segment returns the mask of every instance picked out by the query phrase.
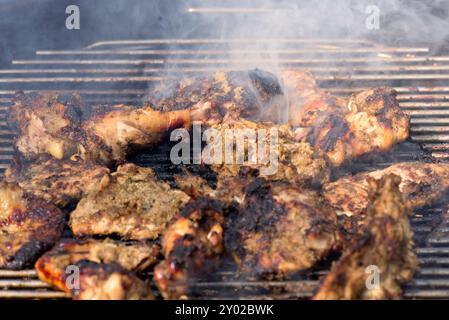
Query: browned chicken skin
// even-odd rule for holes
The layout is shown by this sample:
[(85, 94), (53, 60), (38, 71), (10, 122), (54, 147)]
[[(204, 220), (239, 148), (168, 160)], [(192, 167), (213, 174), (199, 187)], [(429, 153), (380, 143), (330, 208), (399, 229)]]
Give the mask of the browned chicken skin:
[(369, 179), (373, 178), (377, 180), (381, 179), (384, 175), (393, 174), (398, 176), (402, 179), (399, 187), (408, 205), (412, 209), (419, 208), (433, 203), (442, 197), (449, 186), (449, 164), (439, 163), (405, 162), (395, 164), (387, 168), (370, 172), (364, 172), (351, 176), (341, 178), (334, 182), (326, 184), (323, 188), (323, 193), (327, 201), (336, 209), (338, 214), (344, 214), (348, 216), (354, 216), (366, 213), (369, 203)]
[(163, 297), (167, 299), (178, 299), (182, 297), (187, 297), (189, 293), (189, 284), (196, 277), (214, 269), (219, 264), (221, 255), (223, 251), (223, 228), (224, 218), (220, 204), (212, 200), (201, 198), (196, 200), (192, 200), (183, 210), (175, 221), (168, 228), (165, 232), (162, 239), (162, 251), (165, 259), (156, 266), (154, 270), (154, 280)]
[(274, 107), (279, 103), (278, 99), (283, 99), (283, 94), (281, 86), (276, 76), (262, 70), (256, 69), (254, 70), (244, 71), (218, 72), (208, 75), (189, 78), (184, 78), (180, 81), (168, 82), (163, 82), (150, 93), (148, 99), (150, 105), (161, 110), (166, 111), (189, 109), (194, 108), (197, 104), (207, 102), (211, 103), (214, 107), (216, 111), (215, 116), (202, 119), (205, 124), (213, 124), (219, 122), (221, 117), (228, 116), (249, 118), (255, 120), (266, 120), (277, 121), (280, 119), (272, 119), (280, 116), (277, 112)]
[[(345, 251), (339, 261), (333, 265), (329, 274), (325, 277), (314, 298), (319, 299), (399, 299), (402, 294), (401, 285), (411, 280), (414, 273), (418, 268), (418, 262), (413, 250), (413, 234), (409, 223), (407, 206), (398, 187), (400, 179), (393, 175), (386, 175), (379, 181), (369, 180), (371, 191), (370, 195), (371, 203), (367, 215), (367, 223), (360, 235), (353, 238), (349, 247)], [(378, 273), (378, 283), (376, 283), (375, 271)], [(374, 275), (372, 279), (367, 277)]]
[(32, 265), (42, 252), (49, 248), (60, 238), (63, 228), (65, 216), (57, 207), (33, 196), (28, 194), (17, 185), (4, 182), (0, 182), (0, 268), (15, 269), (20, 269)]
[(61, 207), (76, 203), (83, 196), (101, 184), (102, 179), (107, 179), (109, 175), (109, 170), (108, 168), (84, 161), (60, 160), (52, 158), (46, 159), (39, 158), (36, 162), (28, 163), (15, 163), (6, 170), (5, 175), (6, 181), (16, 183), (25, 190), (30, 193), (49, 202)]
[(148, 283), (142, 280), (126, 270), (119, 265), (114, 263), (110, 264), (99, 264), (90, 261), (82, 260), (73, 265), (79, 269), (79, 289), (70, 290), (73, 299), (78, 300), (153, 300), (154, 298)]
[[(155, 245), (150, 245), (143, 242), (125, 243), (109, 240), (95, 240), (91, 239), (78, 241), (72, 240), (63, 240), (37, 261), (35, 268), (40, 279), (65, 292), (72, 294), (75, 299), (126, 299), (151, 297), (151, 292), (147, 285), (130, 272), (135, 271), (140, 271), (155, 263), (159, 253), (159, 247)], [(78, 285), (70, 277), (76, 268), (79, 270), (80, 277)]]
[(348, 160), (373, 151), (388, 151), (395, 144), (408, 138), (409, 130), (409, 118), (400, 108), (396, 98), (396, 92), (390, 88), (377, 88), (354, 94), (347, 100), (334, 97), (317, 89), (307, 73), (291, 71), (287, 71), (280, 75), (286, 85), (286, 91), (291, 92), (290, 107), (290, 122), (294, 125), (310, 128), (310, 134), (307, 138), (317, 150), (324, 152), (332, 165), (338, 166)]
[(83, 105), (78, 96), (63, 96), (51, 93), (38, 94), (34, 93), (28, 94), (18, 93), (15, 99), (15, 103), (11, 110), (10, 121), (17, 127), (19, 134), (16, 144), (17, 148), (26, 159), (34, 159), (43, 154), (49, 154), (58, 159), (64, 159), (77, 155), (83, 159), (105, 164), (124, 161), (127, 154), (136, 150), (150, 147), (159, 142), (162, 136), (169, 131), (176, 128), (184, 127), (188, 128), (193, 120), (206, 118), (210, 108), (209, 104), (200, 104), (190, 110), (178, 110), (170, 112), (160, 112), (148, 107), (138, 109), (123, 105), (101, 108), (101, 110)]
[(139, 167), (132, 164), (127, 164), (118, 167), (117, 171), (106, 178), (80, 201), (70, 217), (70, 226), (75, 236), (98, 235), (118, 235), (125, 239), (139, 240), (144, 239), (156, 239), (165, 229), (169, 222), (173, 219), (189, 198), (184, 192), (171, 189), (167, 183), (158, 181), (152, 169)]

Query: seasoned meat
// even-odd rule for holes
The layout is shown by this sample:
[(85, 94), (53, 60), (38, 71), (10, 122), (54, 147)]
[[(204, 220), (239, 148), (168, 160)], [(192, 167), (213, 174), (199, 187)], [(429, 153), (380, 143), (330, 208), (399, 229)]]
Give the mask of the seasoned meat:
[(223, 250), (223, 226), (224, 218), (221, 205), (216, 201), (203, 198), (199, 198), (188, 203), (184, 209), (177, 218), (168, 228), (164, 233), (162, 240), (162, 251), (165, 259), (158, 264), (154, 270), (154, 280), (163, 297), (167, 299), (176, 299), (188, 296), (190, 289), (189, 285), (198, 276), (204, 276), (205, 273), (210, 272), (219, 265), (220, 260)]
[(79, 268), (79, 289), (74, 289), (70, 290), (72, 297), (76, 300), (153, 300), (154, 298), (148, 283), (140, 279), (131, 273), (114, 263), (110, 264), (98, 264), (94, 262), (82, 260), (75, 264), (74, 267)]
[(333, 265), (329, 274), (325, 277), (314, 298), (319, 299), (395, 299), (400, 298), (402, 293), (401, 285), (411, 280), (414, 273), (418, 268), (417, 258), (413, 251), (413, 234), (409, 223), (407, 206), (398, 187), (400, 180), (396, 175), (386, 175), (379, 180), (369, 179), (370, 191), (370, 206), (367, 213), (368, 221), (363, 233), (353, 238), (350, 246), (343, 254), (338, 262)]
[(349, 216), (364, 214), (369, 206), (369, 178), (380, 179), (385, 175), (392, 174), (399, 176), (401, 180), (399, 187), (400, 191), (411, 209), (422, 207), (433, 203), (442, 197), (449, 186), (449, 164), (439, 163), (405, 162), (396, 164), (381, 170), (360, 173), (353, 176), (344, 177), (323, 187), (323, 193), (328, 202), (341, 214)]
[(226, 221), (225, 234), (225, 241), (226, 249), (238, 256), (237, 260), (241, 260), (241, 269), (246, 273), (251, 273), (257, 275), (268, 275), (285, 276), (314, 266), (316, 262), (326, 257), (335, 241), (336, 219), (335, 214), (326, 204), (317, 192), (311, 190), (303, 189), (291, 184), (279, 182), (269, 182), (262, 179), (255, 179), (245, 187), (245, 197), (240, 209)]
[(15, 98), (15, 104), (11, 107), (10, 118), (10, 122), (18, 129), (19, 135), (16, 141), (16, 147), (26, 159), (34, 159), (41, 154), (49, 154), (58, 159), (70, 156), (78, 152), (79, 146), (78, 139), (82, 134), (80, 131), (80, 120), (78, 110), (78, 106), (81, 102), (79, 96), (75, 95), (58, 95), (50, 92), (41, 94), (35, 93), (24, 94), (23, 92), (19, 92)]
[[(323, 154), (315, 151), (308, 142), (298, 142), (295, 137), (295, 133), (289, 125), (277, 125), (269, 123), (254, 122), (242, 119), (237, 120), (227, 119), (222, 123), (213, 127), (214, 131), (209, 131), (210, 138), (206, 131), (207, 144), (202, 153), (204, 162), (212, 165), (212, 169), (223, 176), (237, 176), (244, 167), (256, 169), (268, 180), (285, 180), (294, 181), (300, 184), (306, 184), (321, 185), (329, 180), (329, 169)], [(228, 158), (233, 160), (230, 164)]]
[(188, 78), (184, 78), (180, 81), (164, 82), (151, 91), (148, 98), (148, 104), (163, 111), (183, 110), (193, 108), (200, 103), (209, 102), (213, 105), (217, 112), (215, 117), (204, 118), (204, 123), (211, 124), (219, 122), (221, 117), (226, 115), (236, 117), (242, 116), (246, 118), (257, 120), (263, 120), (268, 117), (271, 121), (277, 121), (281, 115), (275, 106), (283, 100), (283, 92), (280, 83), (275, 75), (258, 69), (246, 71), (216, 72), (212, 74)]
[(43, 154), (49, 154), (58, 159), (63, 159), (79, 155), (82, 159), (104, 164), (119, 163), (124, 161), (127, 154), (139, 149), (150, 147), (159, 141), (164, 134), (173, 129), (181, 127), (189, 127), (191, 122), (197, 118), (202, 119), (206, 117), (211, 107), (208, 103), (199, 105), (191, 110), (184, 110), (169, 112), (162, 112), (154, 110), (149, 107), (138, 109), (129, 106), (119, 105), (109, 107), (93, 108), (83, 105), (78, 96), (63, 96), (52, 93), (39, 94), (35, 93), (28, 94), (18, 93), (15, 99), (15, 103), (11, 110), (10, 121), (18, 129), (19, 135), (16, 142), (17, 149), (25, 158), (33, 160)]
[(325, 153), (329, 162), (335, 166), (339, 166), (346, 161), (374, 151), (389, 151), (394, 144), (406, 140), (409, 134), (409, 118), (400, 108), (396, 98), (396, 92), (390, 88), (377, 88), (364, 91), (353, 95), (347, 100), (334, 97), (317, 89), (302, 72), (287, 71), (282, 74), (282, 78), (286, 84), (286, 92), (291, 92), (290, 107), (290, 123), (296, 125), (310, 129), (307, 139), (316, 149)]
[(202, 191), (206, 191), (205, 196), (211, 197), (220, 203), (215, 210), (221, 209), (226, 215), (223, 226), (225, 250), (240, 266), (242, 274), (256, 276), (270, 276), (283, 277), (314, 266), (318, 261), (326, 257), (335, 244), (337, 223), (335, 212), (331, 209), (319, 193), (285, 181), (272, 181), (261, 178), (240, 176), (236, 177), (218, 177), (217, 188), (212, 190), (200, 179), (187, 176), (176, 178), (177, 184), (192, 195), (199, 197)]
[(83, 129), (86, 134), (95, 144), (96, 148), (85, 149), (83, 158), (96, 161), (100, 160), (104, 163), (114, 162), (119, 163), (124, 161), (127, 155), (144, 148), (151, 147), (160, 142), (163, 136), (172, 130), (181, 127), (189, 128), (192, 119), (191, 117), (194, 111), (184, 110), (165, 112), (156, 111), (149, 107), (141, 108), (137, 109), (126, 106), (117, 107), (117, 109), (101, 115), (95, 115), (90, 119), (84, 122)]
[(5, 173), (5, 179), (9, 182), (14, 182), (29, 193), (61, 207), (76, 203), (84, 195), (90, 191), (98, 187), (103, 179), (108, 179), (109, 171), (106, 167), (100, 166), (93, 163), (81, 161), (63, 160), (59, 160), (52, 158), (47, 159), (38, 159), (38, 161), (30, 163), (23, 163), (17, 162), (8, 168)]
[(118, 167), (116, 172), (110, 175), (108, 180), (103, 182), (81, 199), (70, 218), (70, 226), (75, 236), (98, 235), (118, 235), (125, 239), (155, 239), (164, 231), (168, 224), (190, 198), (184, 192), (172, 189), (167, 183), (158, 181), (151, 169), (139, 167), (132, 164), (127, 164)]
[(41, 253), (53, 245), (60, 238), (65, 220), (65, 215), (55, 206), (33, 196), (28, 194), (17, 185), (4, 182), (0, 182), (0, 268), (13, 269), (19, 269), (28, 267), (34, 263)]
[[(155, 263), (159, 253), (159, 247), (155, 245), (150, 245), (143, 242), (127, 243), (109, 240), (90, 240), (63, 240), (38, 260), (35, 266), (38, 275), (40, 279), (65, 292), (70, 293), (77, 299), (121, 299), (144, 298), (151, 294), (148, 287), (131, 272), (134, 271), (141, 271)], [(73, 276), (78, 269), (79, 273), (79, 283), (74, 282)]]

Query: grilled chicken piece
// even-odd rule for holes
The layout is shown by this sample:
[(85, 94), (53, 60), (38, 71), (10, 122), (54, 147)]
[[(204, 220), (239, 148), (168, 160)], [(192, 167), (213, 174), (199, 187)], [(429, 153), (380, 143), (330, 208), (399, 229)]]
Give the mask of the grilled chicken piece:
[(168, 83), (164, 82), (155, 88), (150, 94), (148, 98), (149, 105), (153, 106), (158, 109), (164, 111), (182, 110), (194, 108), (198, 103), (211, 102), (217, 112), (214, 117), (203, 118), (203, 123), (212, 125), (220, 122), (220, 118), (226, 115), (236, 118), (241, 116), (252, 119), (258, 120), (262, 120), (266, 118), (276, 122), (281, 115), (279, 112), (281, 108), (275, 107), (282, 102), (284, 98), (282, 89), (277, 77), (273, 74), (257, 69), (246, 71), (216, 72), (209, 75), (190, 78), (184, 78), (183, 80)]
[(42, 154), (49, 154), (58, 159), (64, 158), (76, 153), (79, 147), (78, 141), (82, 136), (80, 129), (80, 117), (78, 111), (78, 106), (81, 102), (78, 95), (59, 95), (51, 93), (42, 93), (44, 94), (33, 93), (25, 94), (19, 91), (16, 95), (10, 114), (10, 122), (14, 124), (18, 130), (20, 134), (16, 141), (16, 147), (26, 159), (33, 159)]
[(243, 274), (251, 274), (257, 276), (272, 276), (283, 277), (311, 267), (318, 261), (325, 258), (336, 242), (337, 221), (335, 213), (328, 205), (318, 192), (300, 187), (291, 183), (244, 176), (234, 177), (226, 177), (218, 176), (217, 189), (212, 189), (200, 178), (187, 175), (175, 177), (177, 185), (193, 196), (200, 197), (205, 190), (204, 195), (220, 201), (222, 211), (226, 213), (224, 228), (225, 249), (240, 266)]
[(409, 223), (407, 206), (398, 187), (400, 179), (393, 175), (386, 175), (378, 182), (373, 179), (369, 180), (371, 190), (370, 197), (372, 204), (368, 210), (368, 222), (362, 234), (352, 240), (352, 244), (343, 254), (339, 261), (333, 265), (329, 274), (325, 277), (313, 299), (397, 299), (401, 297), (401, 285), (411, 280), (414, 273), (418, 268), (417, 258), (413, 251), (413, 234)]
[[(38, 260), (35, 266), (38, 276), (42, 280), (63, 291), (71, 294), (75, 299), (121, 299), (151, 297), (151, 294), (148, 287), (131, 272), (141, 271), (155, 263), (159, 254), (159, 247), (155, 245), (150, 245), (143, 242), (127, 243), (109, 240), (90, 240), (63, 240)], [(79, 283), (72, 277), (79, 270)]]
[(17, 162), (8, 168), (5, 173), (5, 180), (9, 182), (14, 182), (29, 193), (34, 195), (58, 206), (63, 207), (76, 203), (84, 195), (96, 188), (101, 184), (102, 179), (108, 179), (109, 170), (105, 167), (82, 161), (63, 160), (59, 160), (52, 158), (39, 158), (38, 161), (31, 163), (23, 163)]
[(373, 178), (377, 180), (381, 179), (384, 175), (393, 174), (398, 176), (402, 179), (399, 188), (408, 206), (412, 209), (414, 209), (429, 205), (441, 198), (449, 187), (449, 164), (441, 163), (406, 162), (396, 164), (381, 170), (360, 173), (353, 176), (341, 178), (335, 182), (329, 183), (323, 187), (323, 194), (327, 201), (336, 209), (338, 214), (343, 214), (347, 216), (356, 216), (366, 213), (369, 203), (369, 179)]
[[(289, 125), (277, 125), (270, 123), (253, 122), (245, 119), (234, 120), (228, 118), (222, 123), (213, 127), (214, 131), (206, 131), (207, 145), (203, 150), (202, 157), (204, 162), (212, 165), (212, 169), (223, 176), (237, 176), (242, 169), (257, 169), (260, 175), (270, 180), (284, 180), (294, 181), (300, 184), (320, 185), (329, 181), (330, 172), (323, 154), (314, 150), (311, 145), (306, 142), (297, 142), (295, 133)], [(229, 156), (234, 156), (232, 164), (227, 163)], [(229, 133), (235, 137), (229, 139)], [(239, 150), (240, 145), (244, 148)]]
[(271, 182), (261, 179), (256, 179), (245, 186), (245, 197), (240, 209), (227, 220), (225, 231), (225, 248), (238, 256), (237, 260), (241, 260), (241, 268), (244, 273), (266, 276), (285, 276), (312, 267), (318, 261), (326, 257), (335, 241), (336, 221), (335, 213), (329, 208), (317, 192), (299, 188), (294, 185), (281, 182)]
[(177, 299), (189, 296), (189, 284), (195, 277), (211, 271), (219, 265), (221, 255), (223, 251), (223, 226), (224, 218), (221, 205), (216, 201), (203, 198), (200, 198), (189, 202), (174, 222), (168, 228), (164, 234), (162, 240), (162, 251), (165, 259), (158, 264), (154, 270), (154, 280), (160, 292), (165, 299)]
[(93, 190), (80, 200), (76, 208), (71, 214), (70, 221), (70, 226), (75, 236), (98, 235), (118, 235), (126, 239), (155, 239), (164, 231), (169, 223), (190, 198), (184, 192), (171, 189), (167, 183), (158, 181), (153, 171), (149, 168), (144, 168), (131, 164), (127, 164), (118, 167), (117, 171), (110, 176)]
[(290, 93), (290, 124), (309, 128), (307, 139), (316, 149), (324, 152), (332, 165), (337, 166), (348, 160), (373, 151), (389, 151), (394, 144), (406, 140), (409, 134), (409, 118), (400, 108), (396, 99), (396, 92), (390, 88), (377, 88), (360, 92), (351, 96), (348, 100), (333, 97), (326, 93), (318, 90), (316, 86), (304, 72), (287, 71), (280, 75), (286, 85), (286, 92)]
[(114, 162), (122, 162), (127, 154), (137, 149), (150, 147), (159, 141), (162, 136), (169, 130), (181, 127), (189, 127), (192, 120), (206, 118), (211, 107), (208, 103), (200, 104), (190, 110), (182, 110), (170, 112), (162, 112), (154, 110), (149, 107), (138, 109), (123, 105), (118, 105), (110, 107), (89, 108), (81, 103), (78, 96), (63, 96), (51, 93), (38, 94), (34, 93), (28, 94), (18, 93), (11, 111), (10, 120), (17, 128), (20, 134), (16, 142), (17, 148), (26, 159), (35, 159), (42, 154), (49, 154), (58, 159), (62, 159), (77, 155), (85, 160), (89, 160), (104, 164), (110, 164)]
[(62, 232), (65, 219), (65, 215), (56, 207), (44, 201), (26, 193), (17, 185), (4, 182), (0, 182), (0, 268), (17, 269), (28, 267), (33, 264), (40, 254), (59, 240)]
[(131, 273), (114, 263), (110, 264), (98, 264), (94, 262), (82, 260), (75, 264), (74, 267), (79, 268), (79, 289), (75, 289), (69, 290), (74, 300), (153, 300), (154, 298), (148, 283), (140, 279)]

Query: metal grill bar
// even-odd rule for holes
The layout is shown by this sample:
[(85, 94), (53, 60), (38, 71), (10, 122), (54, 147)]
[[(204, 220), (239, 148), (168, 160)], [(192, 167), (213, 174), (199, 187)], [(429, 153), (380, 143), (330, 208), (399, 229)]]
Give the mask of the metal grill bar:
[(356, 39), (305, 39), (283, 38), (262, 38), (258, 39), (252, 38), (235, 38), (231, 39), (157, 39), (135, 40), (121, 40), (103, 41), (97, 42), (86, 47), (88, 49), (105, 46), (117, 46), (121, 47), (125, 46), (146, 45), (192, 45), (196, 46), (201, 45), (224, 44), (230, 44), (228, 43), (236, 44), (267, 43), (269, 44), (274, 42), (279, 43), (306, 45), (326, 44), (327, 45), (331, 44), (346, 45), (374, 45), (374, 43), (366, 40)]
[[(140, 40), (106, 41), (94, 43), (83, 50), (37, 51), (38, 59), (13, 60), (14, 69), (0, 70), (0, 170), (7, 168), (13, 152), (12, 143), (13, 133), (8, 127), (6, 117), (9, 106), (16, 90), (52, 90), (64, 93), (73, 92), (74, 85), (87, 103), (123, 103), (142, 104), (148, 87), (166, 77), (166, 72), (199, 73), (220, 69), (225, 70), (245, 70), (248, 63), (270, 62), (270, 59), (250, 59), (240, 56), (255, 53), (254, 44), (269, 44), (275, 39), (165, 39), (161, 40)], [(285, 50), (267, 50), (266, 54), (280, 54), (278, 61), (283, 69), (310, 70), (319, 81), (320, 85), (333, 94), (344, 96), (380, 85), (393, 86), (399, 93), (398, 98), (401, 106), (411, 117), (411, 140), (422, 142), (422, 146), (431, 152), (434, 157), (446, 160), (449, 156), (449, 56), (427, 56), (429, 50), (425, 48), (380, 47), (372, 42), (355, 40), (338, 40), (276, 39), (277, 43), (285, 43)], [(411, 219), (418, 247), (416, 251), (422, 268), (405, 290), (405, 298), (449, 298), (449, 224), (440, 222), (447, 211), (440, 206), (417, 212)], [(264, 299), (283, 298), (306, 298), (311, 296), (320, 278), (327, 273), (327, 269), (312, 271), (307, 279), (294, 279), (286, 281), (255, 281), (236, 279), (234, 271), (220, 271), (215, 274), (218, 280), (198, 281), (193, 284), (193, 289), (205, 294), (207, 298), (260, 298)], [(38, 279), (34, 270), (14, 271), (0, 269), (0, 298), (67, 298), (65, 293), (54, 291)], [(357, 165), (366, 170), (377, 169), (390, 165), (392, 161), (409, 161), (414, 159), (409, 147), (399, 147), (393, 152), (394, 158), (381, 158), (375, 163)], [(143, 163), (158, 162), (159, 156), (142, 157)], [(229, 44), (242, 44), (242, 50), (229, 50)]]

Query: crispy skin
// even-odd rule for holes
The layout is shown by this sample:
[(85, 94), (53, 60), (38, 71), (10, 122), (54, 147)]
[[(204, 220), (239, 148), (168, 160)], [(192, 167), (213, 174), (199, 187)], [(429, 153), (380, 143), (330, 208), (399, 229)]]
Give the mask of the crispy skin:
[(184, 190), (194, 196), (198, 197), (205, 191), (204, 195), (219, 201), (222, 209), (226, 214), (224, 226), (224, 237), (226, 250), (240, 266), (242, 273), (246, 275), (283, 277), (314, 266), (316, 262), (326, 257), (335, 244), (336, 238), (337, 221), (335, 213), (328, 205), (319, 193), (287, 182), (273, 181), (250, 176), (226, 177), (219, 176), (216, 190), (206, 186), (206, 182), (200, 178), (187, 175), (176, 177), (176, 183)]
[(164, 231), (168, 224), (176, 215), (189, 198), (184, 192), (171, 189), (167, 183), (158, 181), (151, 169), (139, 167), (132, 164), (127, 164), (118, 167), (117, 172), (111, 174), (109, 180), (99, 185), (87, 195), (81, 199), (76, 208), (71, 214), (70, 221), (70, 226), (75, 236), (96, 235), (118, 235), (125, 239), (155, 239)]
[(16, 142), (16, 147), (25, 158), (33, 160), (43, 154), (49, 154), (58, 159), (65, 159), (74, 156), (106, 165), (123, 162), (127, 154), (143, 148), (148, 148), (159, 142), (163, 135), (172, 129), (183, 127), (189, 127), (192, 120), (205, 117), (208, 112), (209, 104), (202, 104), (191, 110), (182, 110), (170, 112), (160, 112), (148, 107), (138, 109), (123, 105), (117, 105), (109, 107), (93, 108), (84, 106), (77, 95), (64, 96), (53, 93), (47, 93), (39, 94), (35, 93), (25, 94), (19, 92), (15, 99), (15, 103), (11, 110), (10, 121), (17, 128), (19, 135)]
[[(121, 278), (123, 270), (130, 271), (140, 271), (155, 263), (159, 253), (159, 247), (156, 245), (150, 245), (143, 242), (127, 243), (109, 240), (64, 240), (59, 243), (36, 262), (35, 268), (40, 279), (63, 291), (68, 292), (72, 291), (67, 286), (67, 278), (73, 272), (66, 272), (68, 266), (76, 265), (84, 261), (95, 263), (101, 266), (100, 272), (97, 276), (106, 280), (112, 272), (118, 272)], [(98, 287), (102, 290), (101, 286), (94, 283), (87, 286), (88, 282), (83, 290), (94, 289)], [(104, 273), (102, 269), (112, 268), (111, 272)], [(116, 269), (117, 265), (122, 269)], [(91, 276), (96, 276), (94, 272)]]
[(62, 232), (65, 216), (57, 207), (33, 196), (27, 194), (17, 185), (4, 182), (0, 182), (0, 268), (13, 269), (19, 269), (31, 266), (41, 253), (53, 245), (60, 237)]
[(409, 134), (409, 118), (400, 108), (396, 98), (396, 92), (390, 88), (377, 88), (364, 91), (353, 95), (346, 100), (335, 97), (319, 90), (307, 74), (302, 72), (286, 71), (280, 75), (286, 86), (286, 92), (290, 92), (290, 124), (310, 128), (307, 139), (316, 149), (325, 153), (330, 163), (336, 167), (348, 160), (373, 151), (389, 151), (394, 144), (406, 140)]
[(349, 100), (347, 107), (347, 112), (331, 112), (319, 118), (312, 128), (309, 140), (315, 148), (324, 152), (332, 165), (338, 166), (350, 159), (375, 151), (388, 151), (397, 143), (406, 140), (409, 134), (409, 121), (408, 117), (400, 108), (396, 99), (396, 93), (393, 89), (387, 88), (377, 88), (353, 95)]
[(65, 158), (77, 153), (79, 148), (78, 140), (83, 136), (79, 129), (81, 121), (78, 110), (78, 105), (81, 103), (78, 95), (58, 95), (50, 92), (41, 94), (34, 93), (26, 94), (22, 92), (18, 92), (14, 100), (15, 104), (11, 108), (10, 117), (10, 121), (18, 130), (20, 134), (16, 141), (16, 147), (26, 159), (34, 159), (41, 154), (49, 154), (58, 159)]
[(383, 176), (390, 174), (396, 175), (402, 178), (399, 188), (409, 206), (413, 209), (432, 204), (443, 196), (446, 190), (449, 186), (449, 165), (441, 163), (404, 162), (393, 165), (385, 169), (361, 173), (348, 177), (344, 177), (323, 187), (323, 193), (328, 202), (341, 214), (349, 216), (364, 214), (369, 206), (369, 177), (379, 180)]
[[(396, 176), (387, 174), (378, 183), (373, 179), (369, 181), (371, 190), (370, 198), (372, 204), (368, 210), (368, 222), (363, 233), (352, 240), (352, 244), (343, 254), (339, 261), (333, 265), (329, 274), (325, 277), (314, 298), (319, 299), (399, 299), (402, 294), (401, 285), (411, 280), (413, 274), (418, 268), (418, 262), (413, 250), (413, 235), (408, 218), (408, 210), (398, 186), (401, 179)], [(366, 272), (366, 268), (376, 266), (379, 273), (379, 281), (378, 285), (369, 281), (370, 271)], [(366, 282), (374, 285), (370, 290)]]
[(336, 217), (317, 192), (311, 190), (303, 189), (291, 184), (279, 182), (271, 182), (261, 179), (255, 179), (245, 186), (245, 197), (240, 209), (227, 220), (225, 235), (226, 249), (240, 257), (242, 272), (258, 275), (267, 275), (285, 276), (311, 267), (318, 261), (327, 256), (335, 240)]
[(189, 128), (191, 119), (189, 111), (183, 110), (168, 112), (160, 112), (148, 107), (136, 109), (125, 106), (101, 115), (95, 115), (90, 119), (83, 123), (83, 130), (93, 143), (91, 145), (100, 145), (103, 147), (95, 149), (90, 148), (84, 152), (84, 158), (90, 160), (98, 161), (102, 163), (108, 163), (112, 162), (119, 163), (124, 161), (127, 155), (144, 148), (152, 147), (161, 141), (162, 137), (173, 129), (183, 127)]
[(283, 92), (280, 83), (275, 75), (258, 69), (246, 71), (216, 72), (212, 74), (189, 78), (184, 78), (180, 81), (170, 82), (163, 82), (150, 93), (148, 99), (148, 103), (156, 108), (164, 111), (181, 110), (194, 108), (197, 104), (207, 102), (212, 103), (216, 111), (215, 116), (202, 119), (204, 123), (212, 124), (220, 121), (220, 118), (226, 115), (239, 116), (256, 120), (262, 120), (267, 117), (276, 122), (280, 116), (276, 107), (283, 98)]
[(75, 289), (71, 290), (72, 297), (76, 300), (153, 300), (154, 298), (148, 283), (143, 281), (131, 273), (116, 264), (98, 264), (94, 262), (83, 260), (73, 265), (79, 269), (79, 289)]
[[(234, 120), (228, 118), (220, 124), (213, 127), (216, 131), (211, 132), (211, 137), (203, 151), (203, 161), (208, 164), (212, 164), (212, 169), (223, 176), (238, 176), (242, 169), (255, 169), (265, 178), (271, 180), (287, 180), (302, 184), (320, 185), (328, 181), (330, 172), (323, 154), (314, 150), (311, 145), (306, 142), (297, 142), (292, 126), (286, 125), (277, 125), (270, 123), (253, 122), (245, 119)], [(241, 142), (237, 143), (237, 139), (248, 139), (244, 146), (244, 151), (241, 155), (237, 148)], [(235, 158), (234, 164), (226, 164), (229, 153), (234, 154)], [(228, 139), (229, 132), (234, 135), (235, 139)], [(216, 154), (221, 152), (221, 157), (216, 158)]]
[(84, 161), (60, 160), (52, 158), (39, 160), (31, 163), (21, 163), (17, 162), (7, 169), (5, 173), (5, 177), (6, 181), (16, 183), (25, 190), (30, 193), (49, 202), (61, 207), (76, 203), (84, 195), (96, 188), (101, 184), (102, 179), (107, 179), (109, 174), (108, 168)]
[(187, 297), (189, 293), (189, 284), (195, 277), (204, 275), (204, 273), (210, 272), (219, 265), (221, 255), (223, 252), (223, 228), (224, 218), (221, 205), (217, 202), (213, 200), (203, 198), (199, 198), (190, 202), (164, 233), (162, 241), (162, 249), (165, 259), (158, 264), (154, 270), (154, 280), (163, 297), (167, 299), (178, 299), (182, 297)]

